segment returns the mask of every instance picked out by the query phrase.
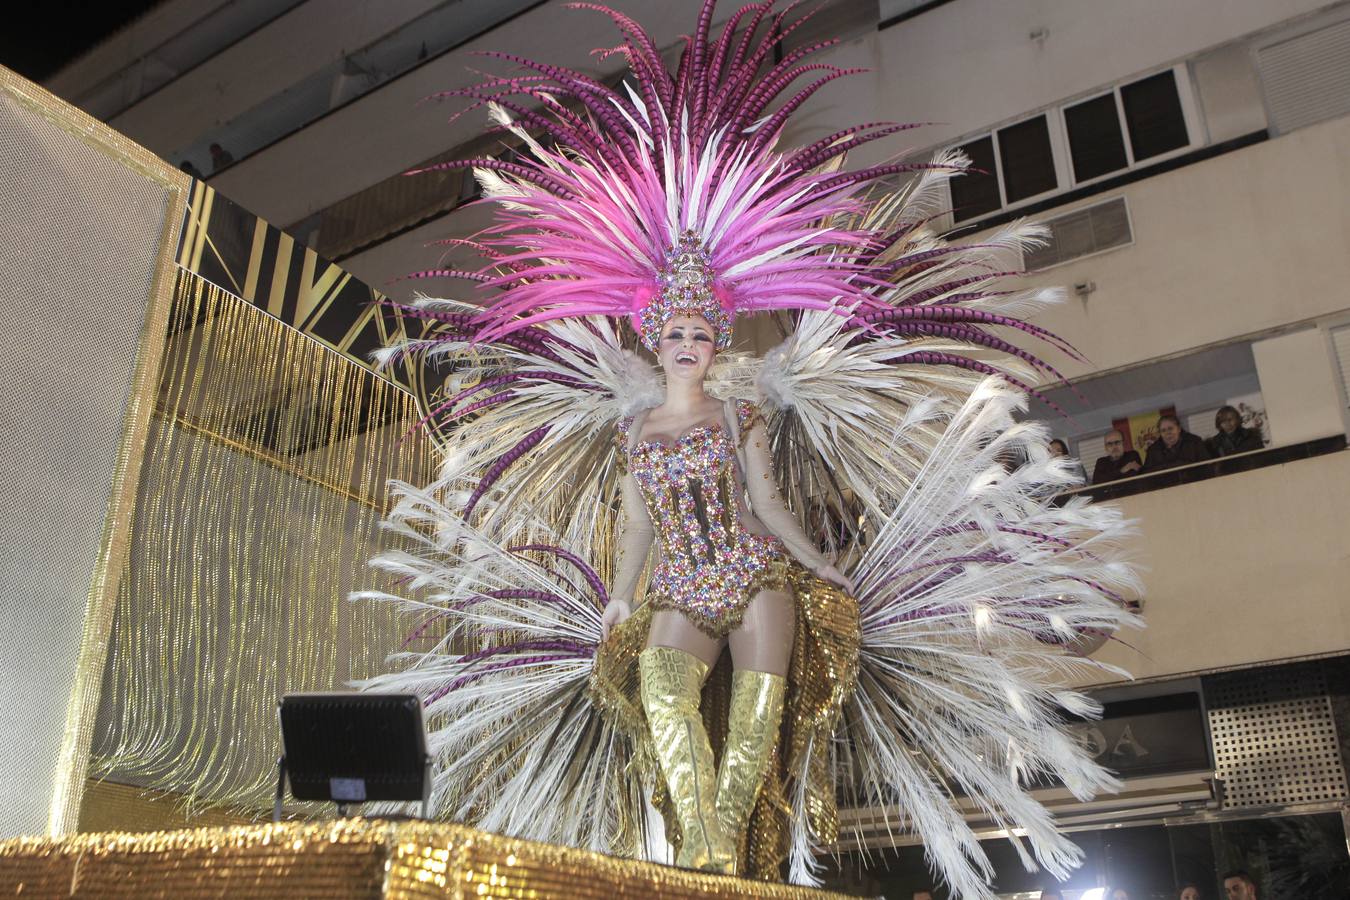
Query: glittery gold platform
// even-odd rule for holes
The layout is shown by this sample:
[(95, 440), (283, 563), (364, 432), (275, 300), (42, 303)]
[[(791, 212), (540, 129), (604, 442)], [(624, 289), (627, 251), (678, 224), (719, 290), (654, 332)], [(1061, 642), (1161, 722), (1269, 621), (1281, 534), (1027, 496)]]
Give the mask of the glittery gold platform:
[(550, 845), (501, 837), (461, 826), (415, 822), (352, 819), (325, 823), (290, 823), (138, 834), (118, 833), (79, 834), (57, 839), (21, 838), (0, 843), (0, 896), (31, 898), (172, 898), (241, 897), (284, 900), (307, 898), (655, 898), (717, 897), (738, 898), (841, 898), (838, 894), (698, 873)]

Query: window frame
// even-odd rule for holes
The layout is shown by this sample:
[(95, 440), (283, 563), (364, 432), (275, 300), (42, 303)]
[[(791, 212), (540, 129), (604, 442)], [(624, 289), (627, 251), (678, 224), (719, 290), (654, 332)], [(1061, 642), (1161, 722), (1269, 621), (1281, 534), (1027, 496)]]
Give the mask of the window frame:
[[(964, 227), (969, 224), (1023, 205), (1038, 202), (1065, 190), (1062, 154), (1058, 152), (1058, 146), (1064, 135), (1062, 122), (1050, 115), (1051, 110), (1045, 109), (1001, 124), (988, 130), (967, 136), (949, 145), (951, 149), (958, 150), (965, 145), (987, 138), (991, 141), (994, 163), (994, 171), (1000, 204), (999, 208), (954, 224)], [(1000, 131), (1031, 121), (1037, 118), (1045, 118), (1052, 164), (1057, 184), (1054, 188), (1021, 199), (1012, 204), (1008, 203), (1005, 177), (1003, 171), (1001, 145), (999, 138)], [(954, 205), (948, 188), (948, 207)]]
[[(1050, 110), (1044, 110), (1002, 125), (991, 130), (990, 134), (994, 136), (995, 154), (998, 165), (999, 189), (1000, 198), (1003, 202), (1001, 209), (1037, 202), (1064, 190), (1065, 181), (1059, 146), (1064, 136)], [(1011, 204), (1007, 200), (1006, 184), (1003, 176), (1001, 146), (998, 136), (998, 132), (1032, 121), (1037, 118), (1044, 118), (1046, 122), (1047, 137), (1051, 158), (1051, 165), (1056, 181), (1055, 187), (1037, 194), (1022, 198)]]
[[(1057, 117), (1062, 127), (1065, 141), (1064, 149), (1070, 175), (1070, 184), (1074, 187), (1089, 185), (1128, 172), (1136, 165), (1120, 94), (1120, 85), (1114, 85), (1110, 89), (1102, 90), (1076, 98), (1072, 101), (1059, 104), (1056, 108)], [(1111, 96), (1115, 104), (1116, 117), (1126, 158), (1126, 166), (1090, 178), (1079, 180), (1074, 176), (1072, 161), (1072, 151), (1067, 122), (1067, 109), (1107, 96)]]
[[(1135, 171), (1148, 168), (1195, 151), (1208, 144), (1208, 134), (1201, 115), (1190, 63), (1184, 60), (1135, 73), (1108, 86), (1096, 88), (940, 145), (951, 150), (987, 137), (993, 144), (996, 176), (1001, 207), (958, 222), (949, 211), (946, 216), (947, 227), (976, 228), (983, 221), (1082, 187), (1086, 187)], [(1136, 160), (1120, 89), (1155, 76), (1166, 71), (1172, 71), (1176, 85), (1183, 123), (1187, 132), (1188, 143), (1140, 162)], [(1088, 179), (1078, 180), (1074, 176), (1065, 109), (1108, 95), (1114, 96), (1118, 122), (1127, 160), (1126, 166)], [(1041, 116), (1045, 117), (1057, 184), (1056, 188), (1009, 203), (1007, 199), (998, 132)], [(949, 210), (953, 201), (948, 187), (947, 198)]]
[(949, 180), (944, 187), (947, 197), (947, 210), (943, 216), (962, 228), (970, 222), (974, 222), (1002, 212), (1007, 206), (1004, 192), (1002, 167), (997, 138), (993, 131), (989, 131), (965, 137), (949, 146), (952, 151), (960, 152), (969, 157), (963, 150), (963, 146), (988, 138), (991, 143), (994, 166), (994, 174), (1000, 204), (998, 208), (962, 221), (955, 221), (955, 201), (951, 193), (951, 184)]

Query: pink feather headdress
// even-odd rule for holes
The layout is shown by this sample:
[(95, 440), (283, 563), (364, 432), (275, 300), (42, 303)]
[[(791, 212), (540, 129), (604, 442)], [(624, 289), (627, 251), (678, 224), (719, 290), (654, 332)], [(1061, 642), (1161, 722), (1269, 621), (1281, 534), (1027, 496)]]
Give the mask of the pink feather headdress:
[[(803, 46), (769, 66), (771, 49), (808, 18), (784, 25), (788, 10), (772, 14), (773, 1), (750, 4), (734, 12), (714, 41), (710, 33), (715, 0), (706, 0), (674, 75), (668, 72), (651, 37), (629, 18), (604, 6), (576, 2), (570, 6), (602, 11), (619, 26), (630, 71), (621, 93), (577, 72), (504, 54), (487, 54), (519, 65), (536, 74), (494, 79), (471, 89), (448, 92), (488, 105), (498, 123), (521, 139), (528, 153), (513, 161), (483, 158), (441, 164), (431, 169), (473, 167), (487, 199), (499, 203), (498, 222), (477, 243), (490, 262), (479, 272), (436, 271), (425, 275), (459, 275), (502, 294), (485, 302), (477, 337), (488, 342), (549, 319), (600, 314), (628, 319), (650, 348), (663, 325), (675, 312), (703, 315), (716, 328), (719, 346), (726, 347), (735, 315), (765, 310), (828, 309), (861, 313), (877, 305), (869, 270), (877, 236), (830, 224), (859, 209), (859, 189), (882, 176), (925, 167), (893, 163), (851, 172), (830, 171), (827, 165), (849, 150), (906, 126), (875, 124), (841, 131), (788, 153), (775, 148), (788, 118), (823, 85), (857, 71), (801, 60), (835, 41)], [(782, 97), (797, 79), (811, 72), (823, 73), (787, 98)]]

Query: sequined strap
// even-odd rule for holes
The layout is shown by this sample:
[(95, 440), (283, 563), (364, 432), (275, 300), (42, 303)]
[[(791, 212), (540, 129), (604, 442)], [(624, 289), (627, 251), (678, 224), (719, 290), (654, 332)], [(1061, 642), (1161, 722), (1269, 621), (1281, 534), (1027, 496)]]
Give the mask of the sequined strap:
[(641, 432), (642, 426), (651, 410), (645, 409), (633, 416), (623, 417), (616, 422), (614, 437), (614, 442), (616, 453), (616, 462), (620, 477), (627, 476), (629, 469), (629, 458), (637, 437)]
[(748, 437), (755, 424), (763, 419), (758, 405), (750, 401), (740, 399), (736, 404), (737, 427), (738, 425), (737, 445), (740, 449), (744, 449)]
[(635, 417), (623, 417), (616, 422), (613, 438), (616, 463), (620, 478), (628, 474), (628, 458), (631, 440), (630, 435), (631, 428)]
[(746, 426), (747, 420), (753, 425), (753, 416), (747, 417), (747, 410), (754, 411), (755, 406), (747, 401), (739, 401), (725, 400), (723, 407), (724, 426), (736, 448), (733, 460), (737, 490), (743, 493), (746, 485), (744, 451), (745, 440), (749, 430)]

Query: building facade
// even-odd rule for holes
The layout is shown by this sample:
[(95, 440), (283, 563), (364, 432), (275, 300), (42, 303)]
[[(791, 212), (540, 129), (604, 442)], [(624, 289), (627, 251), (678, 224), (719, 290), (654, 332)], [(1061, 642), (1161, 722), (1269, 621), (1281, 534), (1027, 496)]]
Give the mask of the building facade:
[[(952, 181), (950, 208), (936, 226), (977, 240), (1024, 216), (1048, 223), (1046, 246), (1026, 254), (1029, 286), (1066, 286), (1066, 300), (1036, 320), (1079, 349), (1083, 359), (1055, 360), (1067, 380), (1042, 385), (1047, 401), (1031, 408), (1091, 471), (1114, 430), (1146, 456), (1161, 413), (1203, 439), (1215, 434), (1218, 409), (1232, 405), (1262, 437), (1263, 449), (1220, 464), (1198, 464), (1099, 488), (1139, 522), (1146, 628), (1108, 643), (1098, 657), (1134, 675), (1089, 685), (1108, 706), (1103, 723), (1083, 726), (1084, 739), (1126, 779), (1121, 796), (1081, 805), (1045, 785), (1045, 800), (1080, 838), (1087, 860), (1068, 897), (1123, 883), (1134, 896), (1166, 896), (1189, 880), (1214, 897), (1224, 870), (1249, 869), (1271, 898), (1345, 895), (1350, 752), (1350, 535), (1350, 454), (1345, 453), (1350, 378), (1350, 2), (1231, 0), (1113, 2), (1109, 0), (835, 0), (793, 42), (843, 36), (824, 61), (869, 70), (814, 97), (788, 142), (806, 142), (854, 121), (928, 121), (901, 146), (869, 147), (860, 162), (960, 148), (981, 171)], [(403, 177), (409, 168), (469, 154), (511, 152), (483, 129), (484, 113), (425, 98), (474, 83), (486, 48), (614, 74), (614, 64), (589, 53), (615, 41), (605, 18), (546, 2), (313, 0), (252, 2), (170, 0), (54, 77), (48, 87), (168, 159), (197, 168), (214, 188), (396, 299), (414, 292), (399, 276), (438, 264), (432, 241), (471, 233), (486, 223), (472, 180), (459, 173)], [(848, 861), (837, 883), (907, 898), (926, 878), (920, 850), (869, 829), (869, 810), (846, 813)], [(692, 5), (626, 0), (614, 3), (674, 48)], [(1042, 883), (1024, 872), (1005, 834), (987, 835), (1003, 895), (1034, 898)]]

